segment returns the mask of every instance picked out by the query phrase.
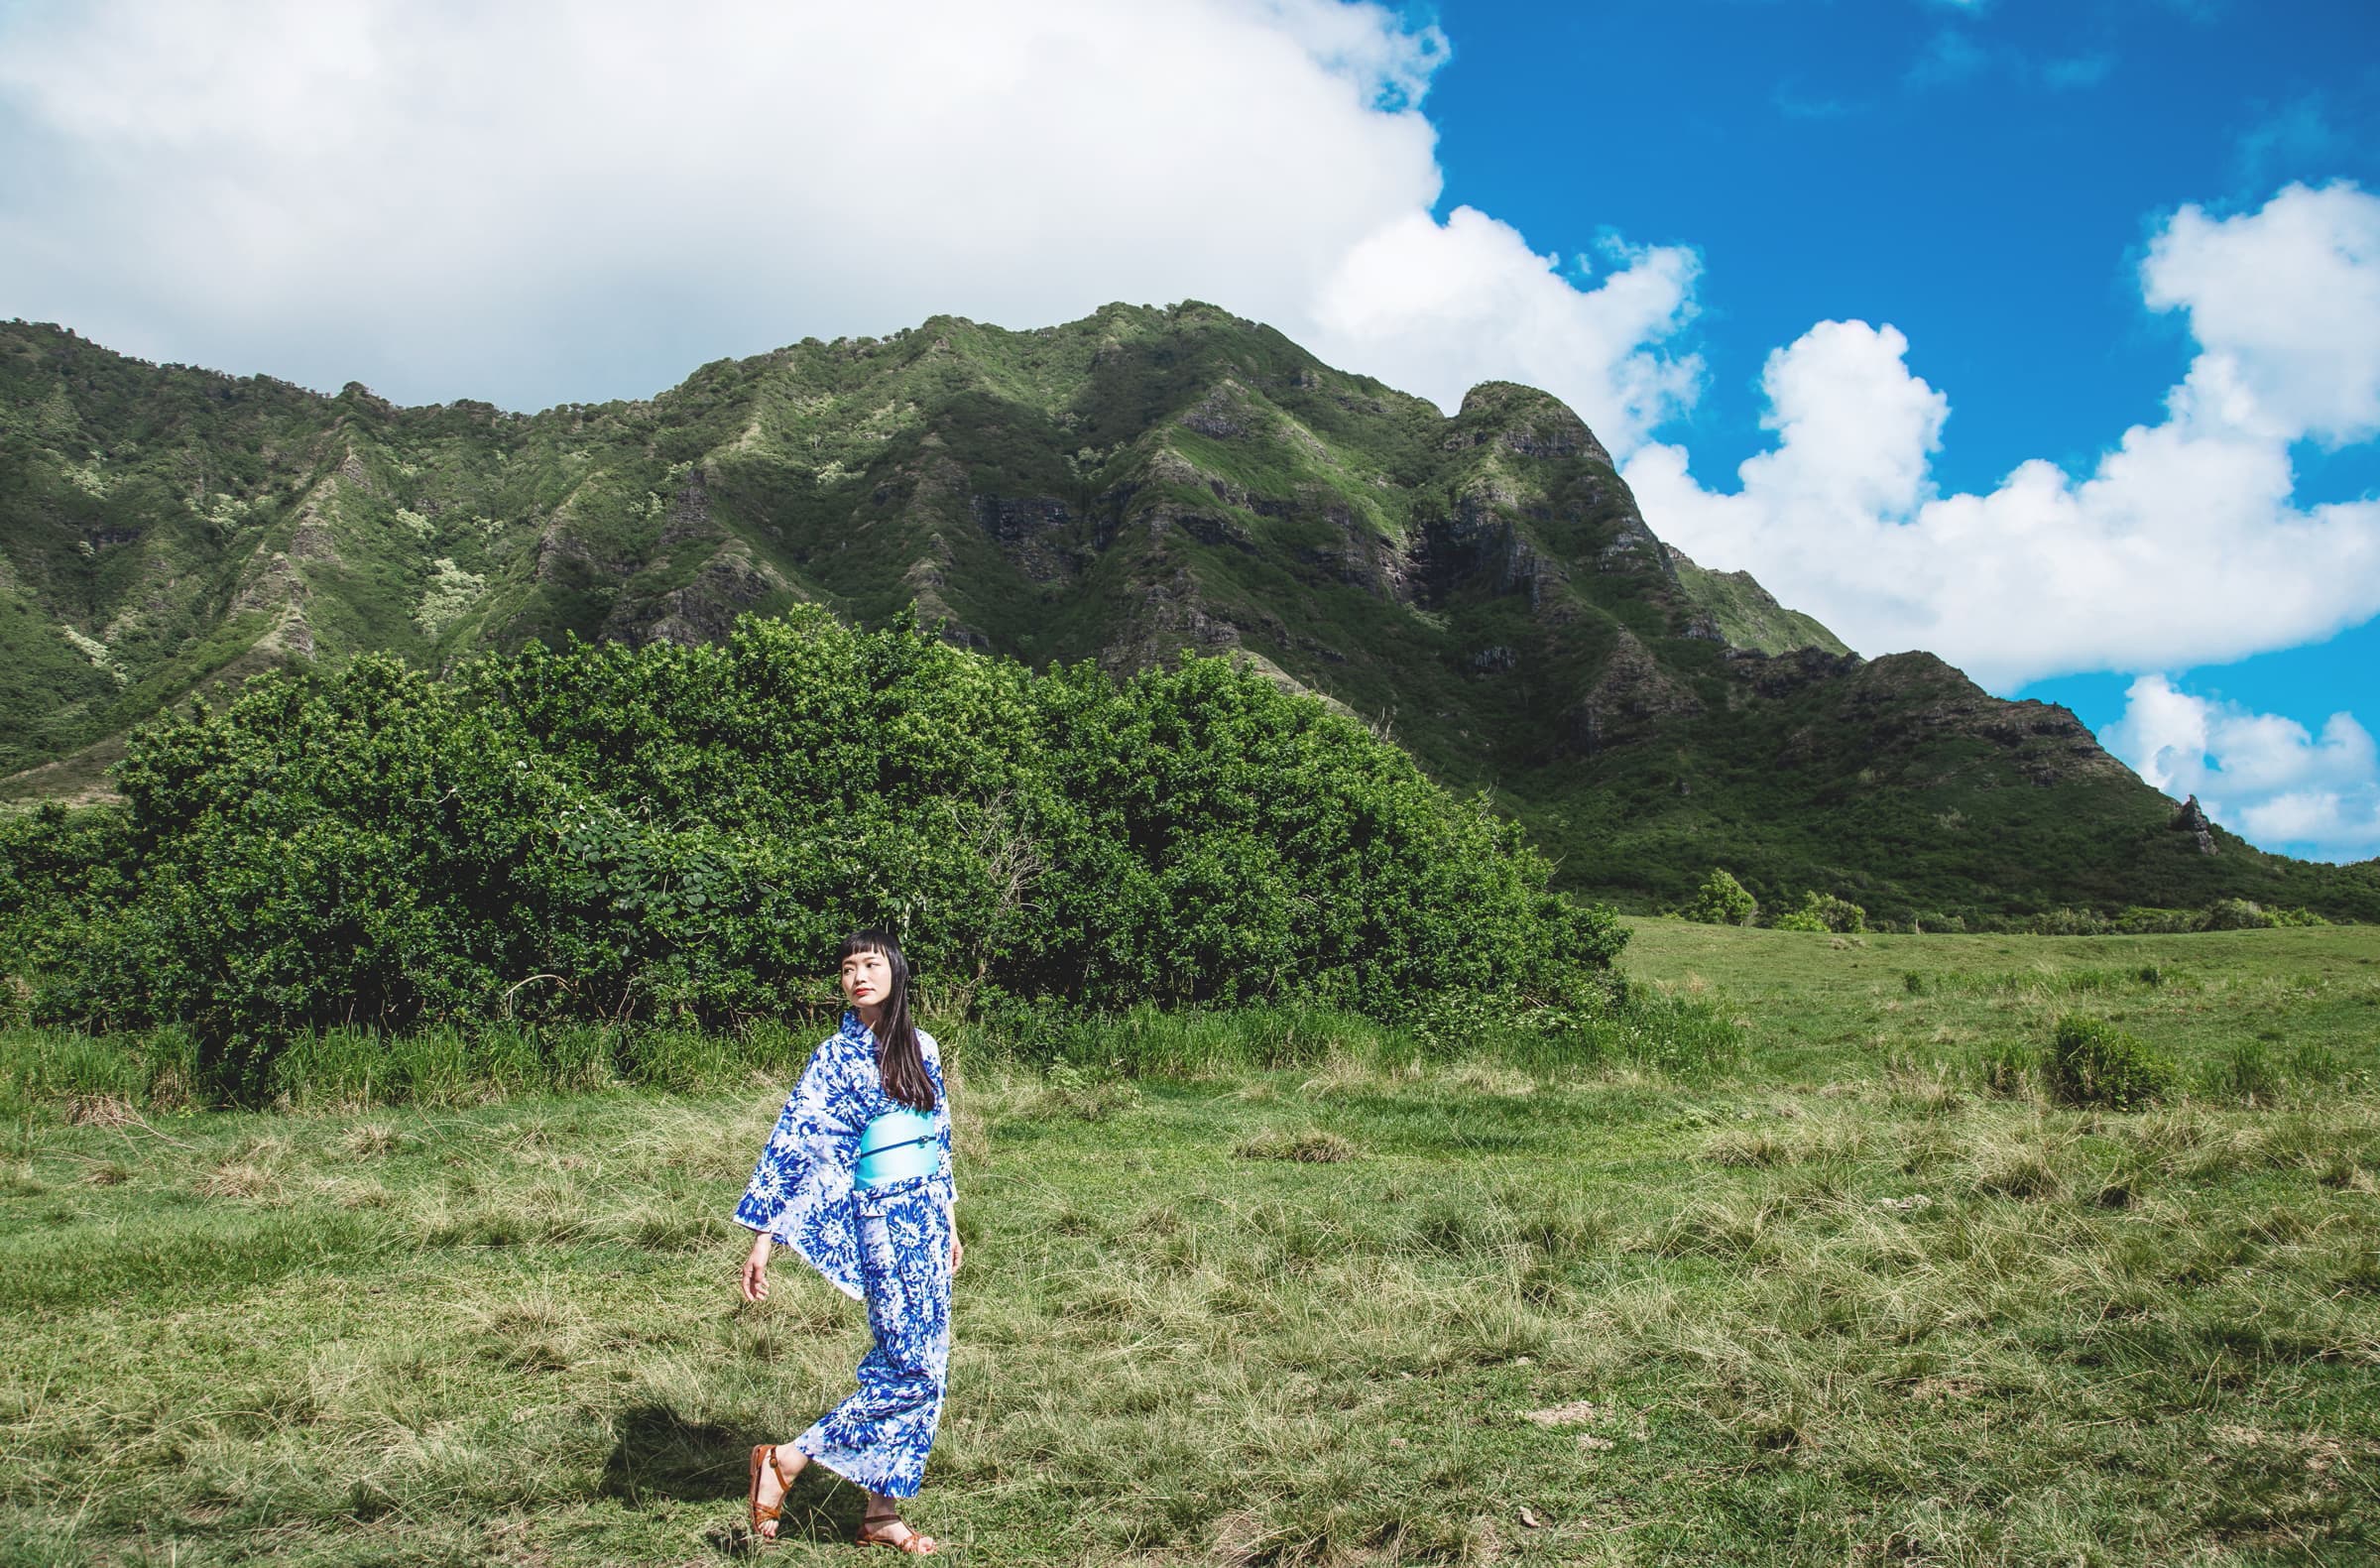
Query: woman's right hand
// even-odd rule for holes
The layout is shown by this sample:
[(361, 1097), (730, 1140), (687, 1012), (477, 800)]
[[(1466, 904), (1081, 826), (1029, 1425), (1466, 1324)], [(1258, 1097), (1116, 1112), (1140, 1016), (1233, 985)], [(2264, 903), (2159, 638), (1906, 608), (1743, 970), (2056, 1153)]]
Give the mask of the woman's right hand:
[(753, 1248), (742, 1266), (740, 1285), (744, 1299), (751, 1303), (765, 1300), (768, 1294), (767, 1271), (773, 1245), (770, 1236), (763, 1234), (757, 1237)]

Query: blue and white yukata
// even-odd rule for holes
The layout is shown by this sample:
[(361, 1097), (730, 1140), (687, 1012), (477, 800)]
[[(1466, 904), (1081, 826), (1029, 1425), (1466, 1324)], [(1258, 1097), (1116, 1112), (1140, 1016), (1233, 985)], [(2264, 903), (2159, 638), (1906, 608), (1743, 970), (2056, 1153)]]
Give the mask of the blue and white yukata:
[(739, 1224), (790, 1247), (844, 1293), (865, 1302), (875, 1343), (857, 1368), (858, 1390), (793, 1441), (797, 1450), (869, 1491), (903, 1499), (916, 1495), (945, 1395), (950, 1339), (950, 1253), (955, 1195), (950, 1153), (950, 1121), (936, 1041), (919, 1029), (920, 1054), (935, 1091), (932, 1138), (936, 1155), (931, 1173), (867, 1188), (854, 1183), (863, 1131), (871, 1120), (899, 1108), (881, 1083), (874, 1035), (848, 1011), (837, 1033), (818, 1045), (783, 1109), (734, 1216)]

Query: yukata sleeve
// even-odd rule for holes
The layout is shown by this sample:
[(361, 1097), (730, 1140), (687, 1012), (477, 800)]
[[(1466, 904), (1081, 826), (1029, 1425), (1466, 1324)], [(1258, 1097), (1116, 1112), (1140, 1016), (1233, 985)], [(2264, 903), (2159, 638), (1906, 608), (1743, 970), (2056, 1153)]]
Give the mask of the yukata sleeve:
[(790, 1095), (760, 1156), (734, 1217), (740, 1226), (769, 1235), (796, 1252), (848, 1295), (863, 1293), (857, 1255), (856, 1222), (850, 1199), (865, 1107), (834, 1039), (819, 1046)]
[(955, 1207), (955, 1169), (953, 1153), (953, 1124), (949, 1100), (943, 1077), (938, 1042), (920, 1029), (918, 1035), (922, 1059), (935, 1092), (936, 1104), (933, 1120), (933, 1136), (937, 1152), (937, 1176), (941, 1185), (946, 1206)]

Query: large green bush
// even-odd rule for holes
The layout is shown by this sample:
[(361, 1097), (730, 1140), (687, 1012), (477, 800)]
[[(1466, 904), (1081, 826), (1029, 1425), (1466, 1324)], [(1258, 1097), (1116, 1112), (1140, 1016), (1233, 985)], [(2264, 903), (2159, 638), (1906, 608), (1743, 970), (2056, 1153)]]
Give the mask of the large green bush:
[(264, 676), (224, 711), (164, 720), (136, 734), (118, 774), (127, 805), (74, 829), (10, 828), (0, 898), (36, 1019), (107, 1028), (182, 1021), (243, 1078), (295, 1031), (476, 1018), (743, 1021), (829, 1000), (822, 977), (837, 936), (863, 922), (900, 929), (933, 1006), (963, 1010), (994, 994), (1111, 1007), (1300, 1000), (1393, 1017), (1448, 988), (1576, 1006), (1593, 999), (1624, 935), (1606, 910), (1580, 907), (1548, 891), (1548, 864), (1481, 803), (1453, 799), (1365, 727), (1229, 661), (1194, 659), (1118, 683), (1086, 666), (1040, 674), (903, 630), (865, 632), (805, 611), (704, 646), (532, 648), (441, 680), (376, 657), (317, 679)]

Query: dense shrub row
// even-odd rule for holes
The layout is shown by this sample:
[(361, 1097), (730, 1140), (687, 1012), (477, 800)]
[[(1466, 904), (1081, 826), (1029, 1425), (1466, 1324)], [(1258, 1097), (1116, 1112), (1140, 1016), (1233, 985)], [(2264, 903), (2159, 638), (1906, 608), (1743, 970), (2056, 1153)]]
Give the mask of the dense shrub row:
[(2244, 899), (2222, 897), (2200, 908), (2167, 908), (2133, 905), (2108, 914), (2088, 909), (2058, 908), (2022, 919), (1993, 922), (1987, 928), (2034, 935), (2139, 935), (2320, 926), (2332, 923), (2319, 912), (2297, 907), (2269, 906)]
[(827, 1002), (823, 972), (843, 931), (874, 922), (900, 930), (934, 1007), (963, 1012), (995, 997), (1055, 998), (1094, 1008), (1296, 1000), (1393, 1018), (1448, 989), (1591, 1007), (1624, 935), (1606, 910), (1576, 906), (1548, 890), (1548, 866), (1507, 822), (1446, 794), (1363, 726), (1228, 661), (1194, 659), (1118, 683), (1086, 666), (1041, 673), (946, 646), (912, 630), (859, 631), (807, 612), (746, 624), (717, 646), (529, 648), (441, 680), (376, 657), (316, 678), (263, 677), (224, 711), (163, 720), (136, 734), (120, 770), (121, 811), (36, 814), (0, 827), (0, 919), (18, 992), (34, 1020), (99, 1028), (186, 1023), (210, 1051), (266, 1058), (281, 1038), (339, 1025), (395, 1028), (453, 1019), (741, 1021)]
[[(1993, 932), (2050, 935), (2171, 934), (2194, 932), (2325, 925), (2330, 921), (2305, 908), (2269, 907), (2241, 898), (2219, 898), (2197, 909), (2130, 906), (2109, 914), (2089, 909), (2063, 908), (2021, 917), (1975, 916), (1930, 912), (1917, 914), (1905, 924), (1889, 920), (1870, 920), (1862, 905), (1811, 889), (1798, 907), (1777, 912), (1768, 922), (1774, 929), (1845, 933), (1868, 931), (1924, 933)], [(1701, 923), (1753, 925), (1762, 911), (1756, 900), (1727, 869), (1715, 868), (1701, 885), (1695, 900), (1675, 912)]]

